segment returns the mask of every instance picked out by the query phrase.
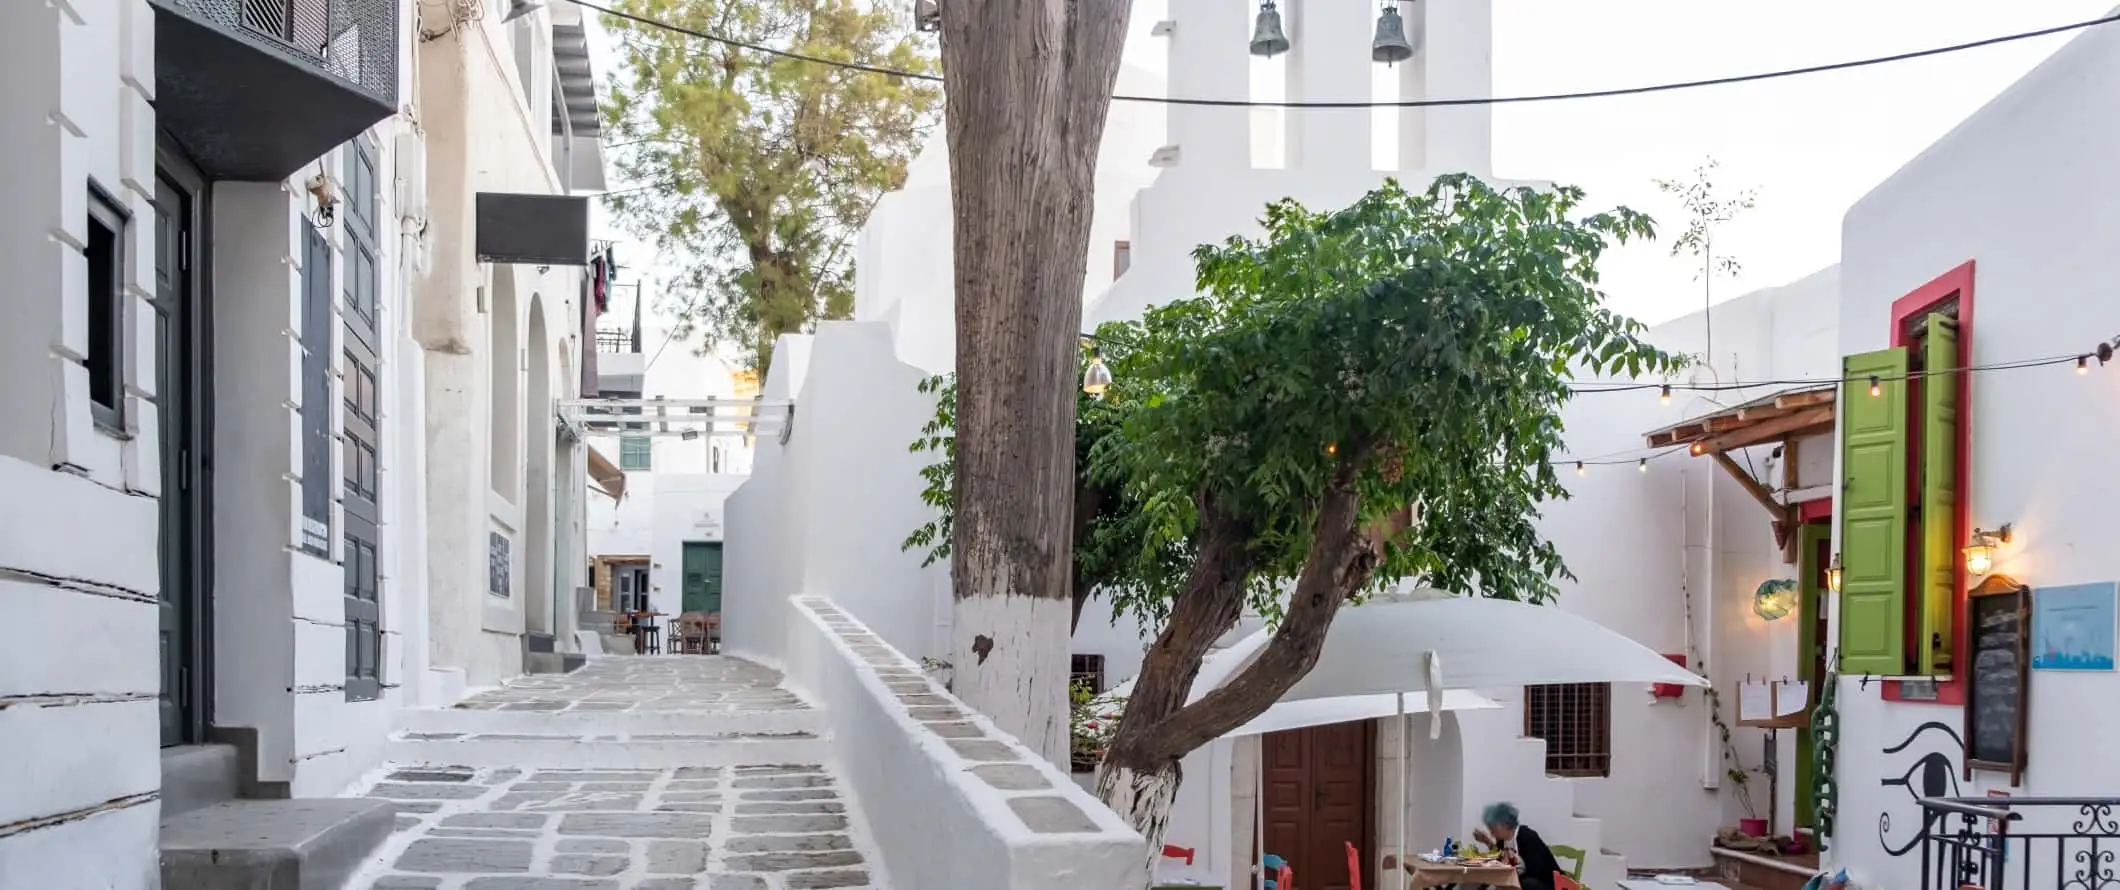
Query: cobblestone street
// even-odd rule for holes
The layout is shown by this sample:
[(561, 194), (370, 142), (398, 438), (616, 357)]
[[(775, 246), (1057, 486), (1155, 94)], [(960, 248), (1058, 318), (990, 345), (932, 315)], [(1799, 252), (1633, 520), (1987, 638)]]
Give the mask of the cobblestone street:
[[(466, 720), (466, 731), (406, 733), (425, 744), (442, 735), (465, 740), (570, 738), (574, 752), (562, 767), (526, 761), (510, 766), (400, 764), (379, 775), (364, 794), (397, 802), (397, 833), (352, 886), (358, 890), (827, 890), (831, 888), (877, 888), (859, 831), (827, 765), (774, 758), (773, 734), (759, 739), (758, 762), (658, 768), (603, 767), (598, 760), (625, 763), (632, 738), (682, 744), (684, 740), (743, 737), (756, 719), (778, 712), (808, 710), (770, 670), (726, 657), (665, 656), (596, 659), (572, 675), (530, 678), (472, 697), (449, 713)], [(502, 712), (510, 722), (507, 733), (479, 733), (480, 712)], [(658, 721), (654, 734), (622, 725), (628, 719)]]

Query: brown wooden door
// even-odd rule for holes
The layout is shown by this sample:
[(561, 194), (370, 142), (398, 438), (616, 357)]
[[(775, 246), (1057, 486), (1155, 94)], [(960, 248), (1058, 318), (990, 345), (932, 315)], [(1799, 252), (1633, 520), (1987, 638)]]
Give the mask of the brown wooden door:
[(1363, 856), (1362, 886), (1376, 887), (1374, 876), (1375, 766), (1375, 722), (1361, 721), (1273, 733), (1262, 738), (1264, 764), (1265, 852), (1286, 858), (1295, 874), (1294, 886), (1307, 890), (1351, 890), (1345, 844), (1353, 843)]

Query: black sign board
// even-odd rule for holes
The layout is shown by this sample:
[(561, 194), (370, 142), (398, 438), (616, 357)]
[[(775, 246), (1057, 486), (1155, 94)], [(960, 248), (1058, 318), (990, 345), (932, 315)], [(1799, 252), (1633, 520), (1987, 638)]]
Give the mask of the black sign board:
[(331, 399), (336, 352), (332, 347), (333, 313), (333, 251), (326, 237), (305, 217), (303, 228), (305, 249), (302, 273), (301, 358), (302, 401), (300, 413), (302, 456), (302, 519), (301, 550), (329, 558), (332, 497), (340, 481), (331, 472), (335, 399)]
[(2029, 590), (2006, 576), (1995, 575), (1969, 593), (1967, 603), (1970, 651), (1965, 704), (1966, 778), (1976, 769), (2010, 773), (2012, 786), (2019, 783), (2025, 763), (2029, 674)]
[(475, 219), (475, 251), (478, 261), (529, 265), (587, 266), (590, 248), (588, 198), (575, 196), (478, 192), (476, 196)]

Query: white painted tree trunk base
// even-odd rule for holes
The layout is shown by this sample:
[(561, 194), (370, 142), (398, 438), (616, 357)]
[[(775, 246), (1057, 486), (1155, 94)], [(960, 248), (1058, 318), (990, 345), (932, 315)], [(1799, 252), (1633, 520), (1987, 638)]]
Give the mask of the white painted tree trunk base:
[(1106, 765), (1098, 770), (1097, 797), (1147, 839), (1147, 879), (1152, 884), (1160, 861), (1169, 819), (1181, 778), (1178, 764), (1172, 763), (1162, 770), (1150, 772)]
[[(1072, 609), (1070, 600), (1003, 595), (957, 599), (954, 603), (950, 670), (952, 692), (972, 708), (988, 716), (998, 727), (1065, 770), (1069, 764), (1068, 698)], [(978, 653), (980, 636), (992, 641), (983, 660)]]

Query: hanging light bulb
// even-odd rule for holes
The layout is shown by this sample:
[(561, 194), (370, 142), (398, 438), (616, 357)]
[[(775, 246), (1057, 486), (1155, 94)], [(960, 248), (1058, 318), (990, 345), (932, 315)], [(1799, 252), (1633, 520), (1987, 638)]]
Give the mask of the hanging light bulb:
[(941, 20), (937, 0), (915, 0), (914, 7), (914, 15), (916, 30), (922, 32), (939, 32), (941, 28)]
[(1328, 457), (1334, 457), (1337, 453), (1337, 448), (1336, 443), (1328, 443), (1325, 447), (1325, 452)]
[(2088, 363), (2088, 355), (2083, 356), (2079, 356), (2076, 361), (2075, 370), (2078, 375), (2087, 375), (2089, 370)]
[(1584, 462), (1579, 460), (1575, 462), (1575, 470), (1579, 476), (1586, 475), (1587, 470)]
[(1878, 397), (1882, 395), (1880, 376), (1874, 375), (1869, 376), (1869, 395), (1872, 397)]
[(1396, 0), (1392, 0), (1385, 5), (1379, 18), (1372, 46), (1372, 60), (1389, 65), (1407, 60), (1414, 55), (1414, 47), (1407, 37), (1404, 21), (1398, 9)]
[(1666, 406), (1670, 404), (1672, 397), (1672, 387), (1667, 383), (1660, 387), (1659, 401), (1661, 405)]
[(1690, 448), (1690, 453), (1694, 456), (1698, 456), (1705, 453), (1705, 442), (1694, 442)]
[(1285, 33), (1280, 15), (1273, 0), (1265, 0), (1260, 5), (1260, 10), (1257, 16), (1254, 34), (1249, 45), (1250, 55), (1269, 58), (1289, 50), (1291, 44)]
[(531, 0), (511, 0), (509, 8), (501, 20), (503, 24), (512, 22), (532, 12), (541, 7), (542, 3)]
[(1081, 389), (1084, 393), (1096, 398), (1102, 398), (1113, 382), (1113, 376), (1099, 355), (1093, 355), (1084, 373)]
[(1647, 469), (1647, 458), (1645, 457), (1638, 460), (1638, 472), (1646, 473)]

